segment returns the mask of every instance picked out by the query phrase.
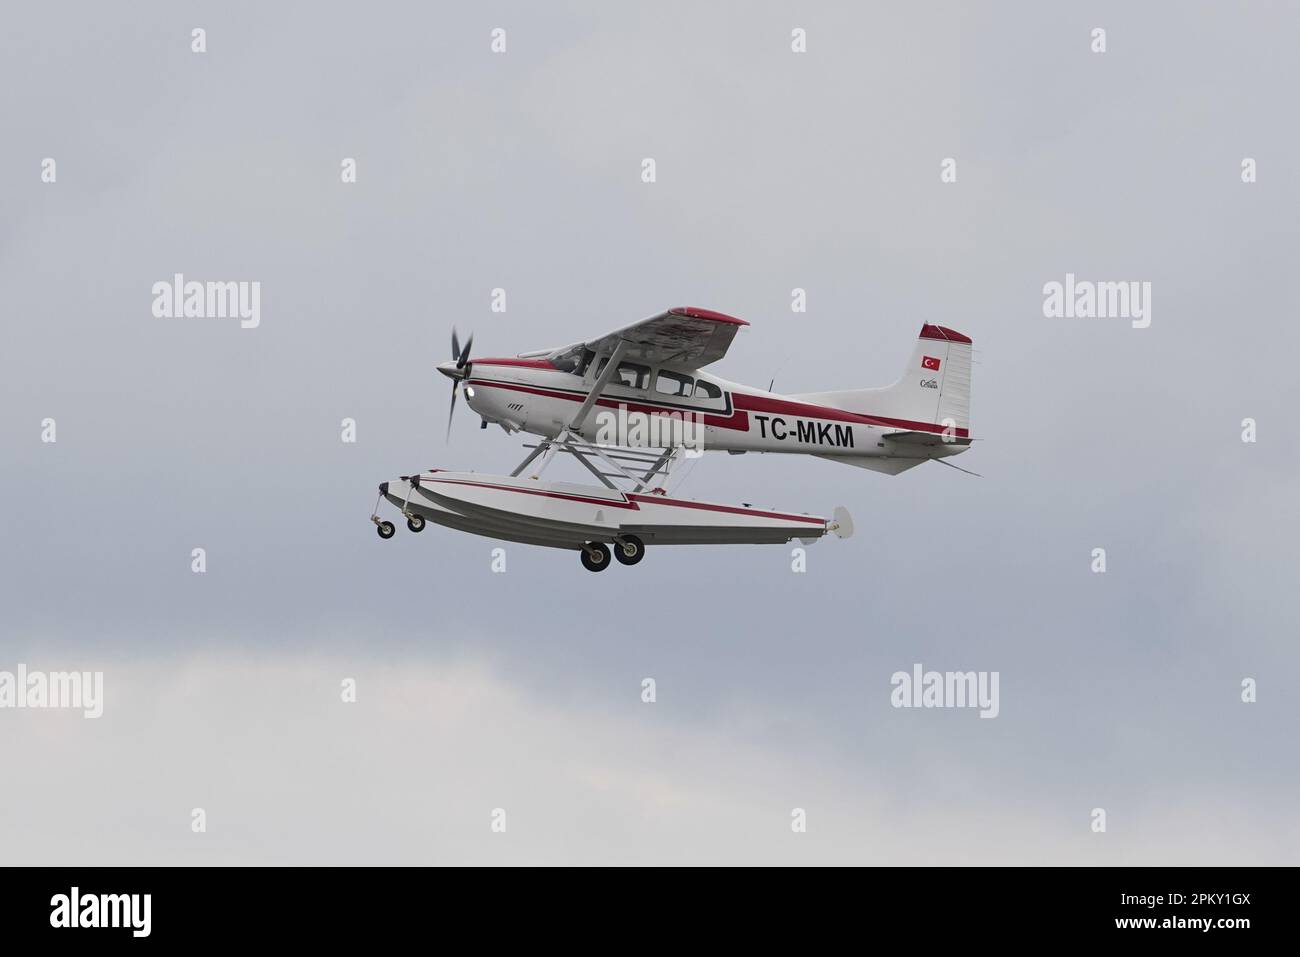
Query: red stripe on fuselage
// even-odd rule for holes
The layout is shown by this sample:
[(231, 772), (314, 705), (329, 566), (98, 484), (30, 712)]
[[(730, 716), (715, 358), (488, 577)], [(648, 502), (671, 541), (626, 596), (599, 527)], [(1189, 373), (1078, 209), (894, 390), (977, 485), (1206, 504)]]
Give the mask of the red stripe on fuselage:
[[(911, 420), (861, 414), (835, 408), (799, 402), (787, 399), (733, 392), (733, 401), (735, 409), (768, 414), (778, 414), (847, 422), (892, 428), (939, 433), (944, 432), (944, 425)], [(968, 436), (968, 428), (955, 428), (955, 437), (963, 438)]]
[(556, 372), (556, 366), (548, 359), (504, 358), (481, 358), (472, 360), (471, 366), (477, 365), (481, 366), (485, 365), (515, 367), (533, 368)]
[[(613, 409), (624, 407), (629, 411), (651, 414), (670, 412), (700, 414), (705, 425), (744, 431), (748, 431), (748, 417), (743, 413), (733, 412), (730, 416), (706, 413), (694, 408), (666, 404), (654, 405), (617, 398), (602, 397), (597, 400), (596, 405)], [(469, 384), (567, 400), (582, 403), (586, 393), (560, 391), (492, 380), (471, 379)]]
[[(912, 420), (866, 415), (830, 407), (732, 391), (734, 411), (731, 416), (703, 414), (703, 420), (706, 425), (749, 432), (748, 413), (752, 412), (773, 415), (785, 415), (861, 424), (883, 428), (891, 428), (940, 434), (944, 432), (943, 425)], [(470, 385), (492, 387), (542, 396), (581, 402), (585, 396), (580, 393), (573, 393), (490, 380), (470, 379)], [(650, 405), (622, 399), (601, 397), (596, 405), (611, 408), (625, 407), (630, 411), (636, 411), (652, 414), (668, 411), (689, 412), (693, 410), (671, 405)], [(970, 430), (964, 428), (954, 428), (954, 438), (967, 438)]]

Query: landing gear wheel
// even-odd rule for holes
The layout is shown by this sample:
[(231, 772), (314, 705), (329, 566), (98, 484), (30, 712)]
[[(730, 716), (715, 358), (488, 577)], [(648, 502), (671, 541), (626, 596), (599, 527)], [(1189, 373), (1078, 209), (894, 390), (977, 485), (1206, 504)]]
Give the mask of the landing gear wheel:
[(388, 521), (377, 522), (377, 531), (380, 538), (385, 540), (390, 539), (395, 535), (395, 526)]
[(634, 535), (624, 535), (616, 542), (614, 548), (614, 556), (622, 565), (629, 566), (637, 564), (645, 557), (645, 546), (641, 539)]
[(582, 565), (589, 571), (598, 572), (608, 567), (610, 563), (610, 549), (602, 543), (592, 542), (582, 547), (580, 553)]
[(426, 527), (426, 520), (422, 516), (416, 515), (412, 515), (407, 518), (406, 524), (409, 530), (414, 533), (419, 533)]

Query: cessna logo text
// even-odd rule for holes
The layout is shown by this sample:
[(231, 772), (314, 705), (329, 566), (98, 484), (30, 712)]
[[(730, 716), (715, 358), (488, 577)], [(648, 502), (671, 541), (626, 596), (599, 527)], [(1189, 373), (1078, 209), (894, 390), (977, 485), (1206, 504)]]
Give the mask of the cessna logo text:
[(793, 426), (788, 425), (784, 418), (758, 415), (752, 417), (758, 422), (761, 438), (766, 438), (770, 432), (772, 438), (783, 441), (788, 440), (801, 443), (848, 448), (854, 447), (852, 426), (832, 423), (818, 423), (796, 419)]

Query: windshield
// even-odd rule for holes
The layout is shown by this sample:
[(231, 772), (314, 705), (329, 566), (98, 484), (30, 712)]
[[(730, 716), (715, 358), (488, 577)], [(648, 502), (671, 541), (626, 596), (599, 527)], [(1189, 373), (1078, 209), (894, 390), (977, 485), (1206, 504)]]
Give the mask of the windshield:
[(556, 351), (547, 358), (558, 370), (581, 376), (585, 373), (586, 368), (593, 355), (584, 345), (579, 344)]

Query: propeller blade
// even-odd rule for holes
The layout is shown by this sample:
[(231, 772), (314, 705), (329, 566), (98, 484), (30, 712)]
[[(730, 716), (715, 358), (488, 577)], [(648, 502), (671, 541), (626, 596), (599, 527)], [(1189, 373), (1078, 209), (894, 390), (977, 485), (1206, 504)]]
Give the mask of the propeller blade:
[[(462, 349), (454, 326), (451, 333), (452, 358), (457, 370), (464, 370), (468, 363), (473, 342), (472, 332)], [(455, 407), (458, 395), (460, 382), (466, 376), (462, 375), (453, 378), (452, 398), (450, 403), (446, 437), (449, 442)], [(446, 373), (446, 368), (440, 369)]]
[(446, 441), (449, 442), (451, 429), (454, 415), (454, 410), (459, 388), (459, 380), (454, 380), (453, 383), (452, 397), (449, 412), (446, 435)]

